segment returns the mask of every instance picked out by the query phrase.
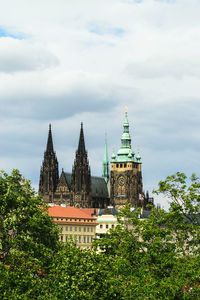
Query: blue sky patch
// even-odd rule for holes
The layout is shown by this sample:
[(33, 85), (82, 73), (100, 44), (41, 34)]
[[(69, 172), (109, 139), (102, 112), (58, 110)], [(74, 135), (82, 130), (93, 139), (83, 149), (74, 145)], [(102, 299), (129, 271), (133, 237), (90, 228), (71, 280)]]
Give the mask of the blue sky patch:
[(15, 34), (8, 32), (5, 28), (1, 27), (0, 27), (0, 38), (3, 37), (10, 37), (16, 39), (23, 39), (23, 36), (20, 34)]
[(158, 2), (172, 3), (172, 4), (176, 2), (176, 0), (154, 0)]
[(118, 27), (112, 27), (101, 25), (96, 24), (92, 24), (88, 27), (90, 27), (89, 30), (92, 33), (94, 33), (98, 35), (103, 35), (108, 34), (116, 36), (122, 36), (125, 32), (126, 31), (122, 28)]

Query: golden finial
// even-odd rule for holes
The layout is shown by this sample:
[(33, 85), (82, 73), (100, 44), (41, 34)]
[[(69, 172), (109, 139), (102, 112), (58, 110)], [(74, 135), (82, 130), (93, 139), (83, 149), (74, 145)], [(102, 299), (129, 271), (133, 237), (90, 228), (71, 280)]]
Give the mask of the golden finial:
[(126, 115), (128, 112), (128, 108), (129, 107), (125, 106), (125, 111)]

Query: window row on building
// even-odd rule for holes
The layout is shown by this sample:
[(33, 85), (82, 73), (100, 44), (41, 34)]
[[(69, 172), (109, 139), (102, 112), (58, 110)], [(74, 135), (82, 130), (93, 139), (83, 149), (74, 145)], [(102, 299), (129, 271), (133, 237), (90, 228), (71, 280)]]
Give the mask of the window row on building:
[(92, 243), (94, 238), (92, 237), (94, 236), (83, 236), (73, 235), (67, 234), (69, 235), (61, 235), (60, 237), (62, 242), (66, 242), (70, 240), (72, 240), (78, 243)]
[(69, 218), (71, 219), (67, 218), (56, 218), (57, 221), (61, 221), (76, 222), (93, 222), (93, 220), (89, 219), (75, 219), (77, 218), (73, 219)]
[(102, 230), (103, 228), (110, 229), (110, 228), (114, 229), (115, 225), (113, 224), (100, 224), (99, 228), (100, 227)]
[(71, 226), (65, 225), (67, 226), (61, 226), (60, 229), (61, 227), (61, 232), (65, 231), (69, 232), (67, 231), (73, 232), (71, 231), (80, 232), (93, 232), (94, 230), (94, 228), (90, 226)]

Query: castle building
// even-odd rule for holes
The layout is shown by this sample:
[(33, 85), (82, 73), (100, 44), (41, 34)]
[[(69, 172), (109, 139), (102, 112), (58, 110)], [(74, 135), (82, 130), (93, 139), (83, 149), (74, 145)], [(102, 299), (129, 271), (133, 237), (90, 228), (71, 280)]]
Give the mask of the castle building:
[(65, 173), (63, 168), (59, 179), (58, 174), (58, 164), (56, 155), (53, 149), (53, 141), (52, 137), (51, 126), (49, 126), (49, 130), (46, 150), (44, 154), (44, 158), (41, 169), (40, 174), (39, 193), (47, 203), (64, 204), (68, 206), (73, 206), (79, 208), (89, 208), (94, 207), (101, 208), (109, 206), (109, 196), (107, 184), (109, 175), (107, 173), (107, 181), (103, 177), (91, 176), (91, 173), (85, 145), (84, 136), (83, 125), (81, 122), (80, 136), (73, 167), (72, 168), (72, 173)]
[(131, 138), (129, 132), (129, 124), (126, 111), (125, 116), (125, 120), (123, 126), (123, 132), (121, 140), (121, 146), (116, 156), (113, 152), (111, 163), (110, 193), (110, 200), (111, 204), (117, 208), (121, 208), (123, 206), (127, 203), (131, 203), (132, 207), (142, 207), (143, 205), (142, 201), (143, 195), (142, 171), (141, 168), (141, 158), (139, 154), (136, 157), (131, 145)]
[(126, 111), (123, 127), (123, 132), (121, 140), (121, 146), (117, 154), (112, 153), (111, 166), (111, 172), (109, 169), (109, 165), (107, 145), (107, 139), (105, 139), (105, 144), (104, 157), (102, 167), (102, 177), (91, 176), (91, 172), (87, 152), (85, 146), (83, 124), (81, 123), (80, 133), (78, 147), (75, 156), (75, 158), (71, 173), (66, 173), (63, 169), (59, 178), (58, 160), (54, 151), (51, 124), (49, 130), (46, 150), (44, 153), (44, 157), (40, 173), (39, 193), (47, 203), (53, 203), (59, 205), (64, 204), (67, 206), (73, 206), (77, 208), (105, 208), (110, 205), (118, 209), (125, 205), (126, 203), (130, 203), (134, 207), (141, 207), (146, 208), (148, 204), (153, 204), (153, 199), (149, 197), (148, 193), (144, 194), (143, 189), (142, 177), (141, 160), (139, 153), (136, 156), (131, 146), (131, 139), (129, 131), (129, 124)]

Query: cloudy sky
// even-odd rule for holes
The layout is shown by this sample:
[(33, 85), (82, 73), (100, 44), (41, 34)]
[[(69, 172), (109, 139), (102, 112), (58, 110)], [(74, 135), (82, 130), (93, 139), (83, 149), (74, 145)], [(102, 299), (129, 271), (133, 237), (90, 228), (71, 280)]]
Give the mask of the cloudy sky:
[[(38, 187), (39, 173), (46, 144), (49, 123), (52, 124), (54, 144), (60, 167), (70, 173), (79, 137), (80, 123), (84, 123), (85, 140), (92, 172), (93, 175), (100, 175), (103, 156), (105, 131), (107, 132), (109, 152), (111, 157), (113, 147), (117, 151), (120, 145), (125, 106), (128, 106), (128, 115), (133, 148), (136, 153), (139, 148), (142, 157), (144, 189), (150, 191), (157, 186), (158, 181), (178, 171), (183, 171), (190, 176), (194, 171), (199, 175), (200, 167), (200, 19), (200, 0), (50, 0), (7, 0), (1, 2), (0, 19), (0, 135), (1, 142), (0, 153), (0, 167), (8, 172), (13, 168), (19, 168), (23, 175), (31, 180), (34, 187)], [(160, 197), (159, 202), (166, 207), (166, 201)]]

